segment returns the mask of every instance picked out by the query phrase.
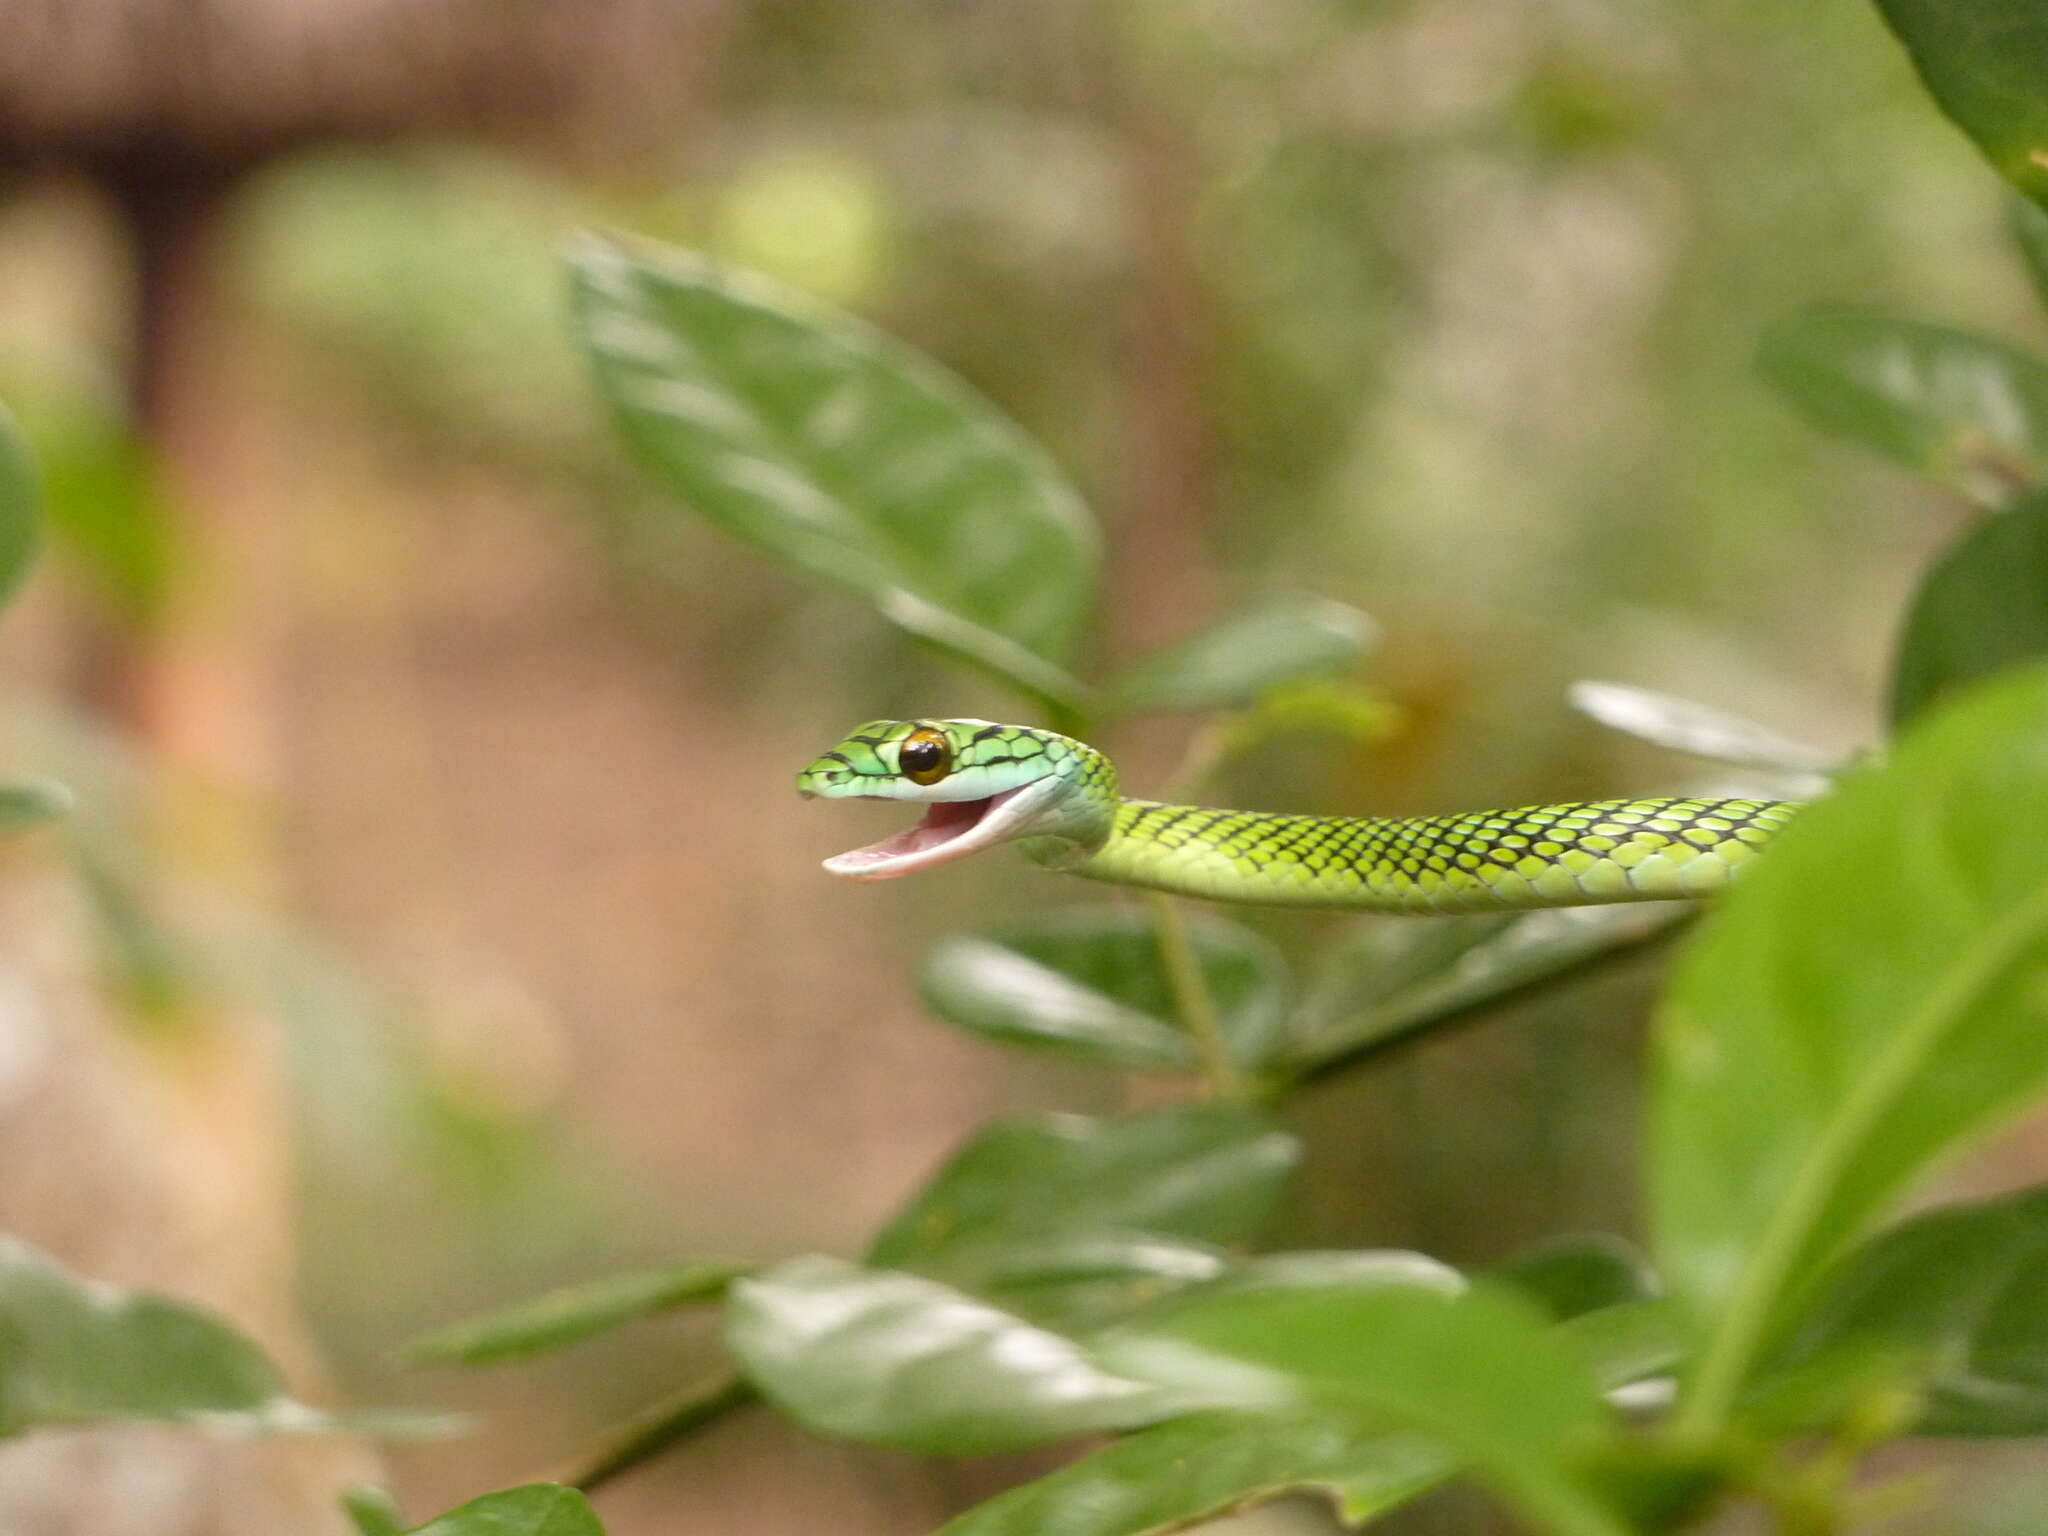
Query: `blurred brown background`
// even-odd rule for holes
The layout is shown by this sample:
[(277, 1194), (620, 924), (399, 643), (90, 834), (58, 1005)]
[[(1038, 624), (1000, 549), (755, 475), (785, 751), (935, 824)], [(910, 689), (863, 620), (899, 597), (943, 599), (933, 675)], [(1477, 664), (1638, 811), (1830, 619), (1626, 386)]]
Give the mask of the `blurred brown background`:
[[(855, 719), (1015, 712), (833, 594), (802, 587), (694, 522), (623, 460), (568, 339), (558, 254), (578, 226), (632, 229), (768, 270), (933, 351), (1047, 440), (1101, 512), (1113, 557), (1100, 660), (1130, 656), (1263, 591), (1314, 590), (1372, 611), (1388, 636), (1370, 671), (1407, 723), (1378, 751), (1283, 743), (1244, 766), (1231, 793), (1248, 804), (1401, 810), (1657, 788), (1683, 769), (1569, 715), (1564, 685), (1589, 674), (1690, 694), (1838, 749), (1869, 739), (1890, 626), (1919, 561), (1959, 519), (1936, 495), (1813, 438), (1754, 381), (1748, 358), (1763, 326), (1811, 299), (1876, 300), (2007, 335), (2041, 337), (1990, 176), (1924, 100), (1866, 0), (1728, 0), (1035, 0), (605, 0), (0, 0), (0, 392), (30, 431), (49, 479), (53, 549), (5, 629), (7, 763), (78, 784), (90, 881), (47, 840), (10, 857), (0, 1049), (0, 1220), (90, 1273), (209, 1299), (256, 1328), (322, 1400), (475, 1406), (488, 1417), (468, 1438), (393, 1451), (386, 1466), (416, 1518), (487, 1488), (557, 1471), (603, 1429), (707, 1366), (692, 1321), (480, 1378), (398, 1369), (397, 1344), (478, 1306), (645, 1257), (851, 1250), (959, 1135), (1006, 1106), (1114, 1107), (1114, 1083), (963, 1040), (919, 1014), (908, 970), (946, 928), (1087, 895), (994, 860), (897, 887), (838, 886), (815, 863), (890, 819), (794, 803), (790, 775)], [(1475, 1262), (1560, 1229), (1632, 1227), (1633, 1082), (1647, 962), (1319, 1093), (1297, 1115), (1314, 1149), (1289, 1242), (1404, 1245)], [(333, 1531), (332, 1488), (379, 1468), (361, 1447), (215, 1448), (162, 1432), (51, 1436), (0, 1453), (0, 1528), (27, 1533)], [(820, 1444), (762, 1415), (737, 1418), (603, 1495), (617, 1533), (921, 1532), (1017, 1473)], [(1141, 792), (1182, 744), (1163, 727), (1107, 742)], [(1262, 924), (1300, 951), (1327, 919)]]

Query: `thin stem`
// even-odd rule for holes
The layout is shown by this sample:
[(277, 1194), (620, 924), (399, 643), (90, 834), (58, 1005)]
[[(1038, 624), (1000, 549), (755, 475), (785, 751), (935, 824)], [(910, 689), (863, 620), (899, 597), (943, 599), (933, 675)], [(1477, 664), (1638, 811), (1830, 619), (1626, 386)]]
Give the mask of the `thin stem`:
[(1211, 1096), (1222, 1099), (1240, 1099), (1248, 1096), (1248, 1085), (1231, 1056), (1214, 1002), (1188, 934), (1180, 909), (1173, 899), (1159, 892), (1145, 893), (1153, 915), (1159, 951), (1180, 1022), (1189, 1035), (1202, 1064), (1202, 1075)]
[(1233, 723), (1230, 716), (1208, 721), (1192, 737), (1180, 762), (1166, 782), (1162, 795), (1167, 802), (1192, 799), (1232, 756)]
[(735, 1373), (727, 1372), (708, 1384), (701, 1384), (651, 1408), (583, 1465), (561, 1481), (588, 1494), (648, 1460), (681, 1439), (730, 1412), (755, 1400), (754, 1388)]

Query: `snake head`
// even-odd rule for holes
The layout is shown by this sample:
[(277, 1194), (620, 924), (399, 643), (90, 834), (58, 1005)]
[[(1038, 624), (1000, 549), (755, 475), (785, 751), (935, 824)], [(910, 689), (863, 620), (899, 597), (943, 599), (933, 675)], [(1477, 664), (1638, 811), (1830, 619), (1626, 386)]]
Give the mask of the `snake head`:
[(1047, 862), (1060, 862), (1097, 851), (1110, 835), (1117, 804), (1115, 772), (1104, 756), (1083, 743), (1052, 732), (971, 719), (869, 722), (861, 725), (797, 776), (797, 790), (805, 797), (902, 800), (924, 805), (923, 819), (900, 834), (824, 861), (829, 873), (866, 881), (893, 878), (952, 861), (999, 843), (1029, 838), (1044, 840), (1030, 851)]

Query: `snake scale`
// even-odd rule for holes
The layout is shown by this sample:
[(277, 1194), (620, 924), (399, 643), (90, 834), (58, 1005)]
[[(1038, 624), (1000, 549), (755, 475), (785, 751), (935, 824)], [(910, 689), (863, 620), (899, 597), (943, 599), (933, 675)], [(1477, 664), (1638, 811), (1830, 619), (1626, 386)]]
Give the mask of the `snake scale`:
[(1747, 799), (1619, 799), (1409, 818), (1354, 818), (1203, 808), (1122, 798), (1108, 757), (1083, 742), (1047, 730), (963, 719), (868, 722), (799, 774), (798, 789), (805, 796), (902, 800), (924, 804), (924, 819), (904, 833), (826, 861), (833, 874), (867, 880), (899, 877), (1011, 840), (1042, 865), (1096, 880), (1227, 902), (1414, 913), (1449, 913), (1697, 897), (1724, 888), (1797, 809), (1792, 803)]

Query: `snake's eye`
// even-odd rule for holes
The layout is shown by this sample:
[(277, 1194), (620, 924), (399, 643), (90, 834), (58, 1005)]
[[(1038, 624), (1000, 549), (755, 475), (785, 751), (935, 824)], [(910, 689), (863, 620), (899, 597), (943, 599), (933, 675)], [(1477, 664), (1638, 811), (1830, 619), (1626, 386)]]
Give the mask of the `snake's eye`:
[(936, 784), (946, 776), (952, 765), (951, 745), (944, 734), (934, 729), (924, 728), (914, 732), (905, 738), (898, 752), (898, 765), (901, 772), (914, 783), (923, 786)]

